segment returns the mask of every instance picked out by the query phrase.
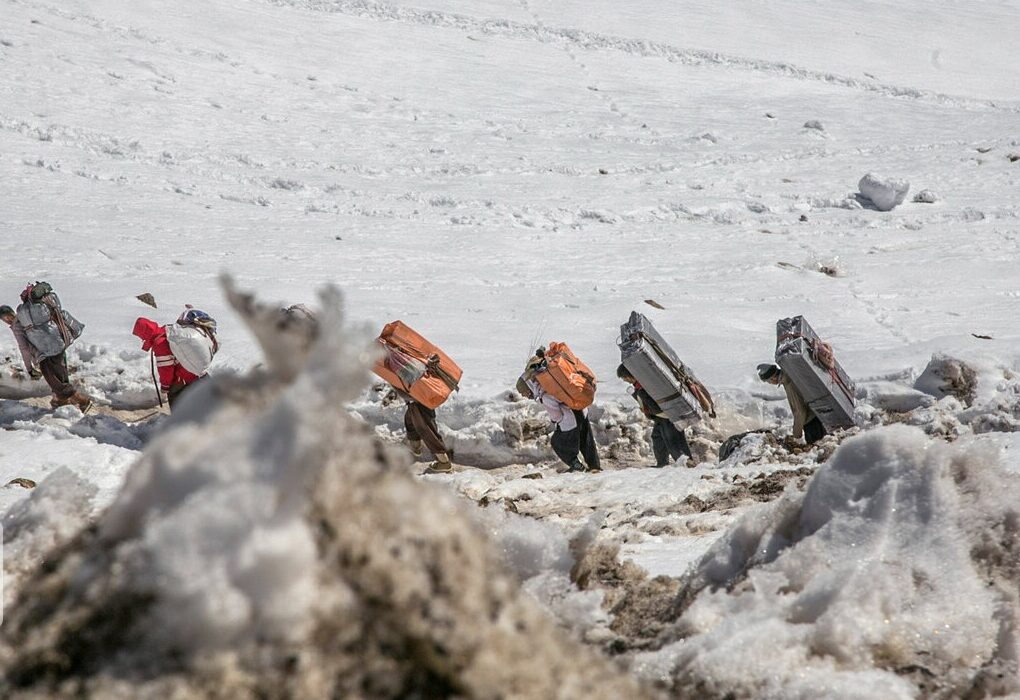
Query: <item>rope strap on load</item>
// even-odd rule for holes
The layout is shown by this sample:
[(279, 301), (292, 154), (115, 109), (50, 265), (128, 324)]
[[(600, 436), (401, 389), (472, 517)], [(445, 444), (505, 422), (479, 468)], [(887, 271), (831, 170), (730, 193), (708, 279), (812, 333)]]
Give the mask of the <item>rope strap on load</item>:
[(833, 349), (830, 343), (817, 339), (813, 339), (801, 334), (785, 334), (778, 339), (780, 343), (788, 340), (803, 339), (808, 347), (810, 357), (818, 366), (827, 371), (833, 381), (851, 402), (856, 401), (853, 393), (838, 373)]
[[(688, 389), (700, 405), (703, 411), (708, 412), (711, 417), (716, 417), (714, 403), (708, 390), (701, 382), (691, 376), (684, 365), (673, 360), (658, 344), (655, 340), (647, 336), (642, 336), (673, 374), (675, 379)], [(681, 396), (677, 394), (662, 400), (672, 400)]]
[(438, 355), (434, 353), (428, 357), (426, 364), (427, 372), (435, 376), (445, 383), (451, 391), (459, 391), (459, 383), (447, 372), (440, 366), (440, 359)]
[(439, 379), (452, 391), (459, 391), (459, 383), (445, 370), (440, 365), (441, 359), (437, 353), (433, 353), (427, 357), (421, 357), (391, 343), (384, 339), (380, 338), (380, 342), (384, 345), (389, 357), (397, 360), (400, 367), (413, 363), (418, 363), (423, 366), (424, 373), (409, 384), (405, 384), (396, 366), (392, 367), (404, 385), (405, 390), (410, 391), (410, 384), (414, 383), (425, 376), (433, 376)]

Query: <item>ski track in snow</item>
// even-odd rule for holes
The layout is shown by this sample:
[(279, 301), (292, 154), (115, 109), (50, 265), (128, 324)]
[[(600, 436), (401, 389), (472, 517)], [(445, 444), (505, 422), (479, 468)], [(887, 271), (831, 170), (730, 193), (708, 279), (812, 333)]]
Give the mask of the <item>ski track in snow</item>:
[(879, 305), (862, 290), (858, 281), (854, 280), (849, 287), (850, 294), (862, 305), (878, 326), (899, 342), (908, 345), (916, 340), (903, 332), (901, 326), (893, 321), (889, 311)]
[(480, 19), (459, 14), (394, 6), (365, 0), (262, 0), (273, 5), (349, 15), (374, 20), (456, 28), (461, 30), (531, 39), (545, 43), (565, 43), (580, 50), (591, 51), (607, 50), (647, 57), (657, 57), (691, 66), (712, 66), (738, 69), (803, 80), (815, 81), (896, 98), (905, 98), (968, 109), (987, 109), (1020, 113), (1020, 106), (953, 96), (914, 88), (891, 85), (807, 69), (788, 63), (749, 59), (715, 52), (686, 49), (659, 42), (629, 39), (569, 28), (553, 28), (540, 23), (526, 24), (505, 19)]
[[(635, 126), (647, 128), (645, 124), (619, 108), (608, 92), (599, 86), (597, 78), (593, 75), (575, 49), (576, 45), (570, 42), (561, 42), (563, 49), (585, 78), (585, 88), (596, 95), (602, 102), (607, 110), (621, 119), (627, 119), (633, 122)], [(520, 6), (533, 18), (535, 28), (544, 29), (546, 25), (528, 0), (519, 0)], [(655, 130), (651, 130), (650, 135), (654, 137), (658, 136)]]
[[(884, 333), (888, 333), (894, 340), (905, 345), (909, 345), (916, 341), (901, 330), (900, 326), (890, 320), (889, 312), (878, 305), (873, 299), (869, 298), (861, 288), (859, 280), (851, 279), (848, 285), (847, 289), (851, 297), (859, 303)], [(824, 261), (825, 253), (809, 243), (806, 237), (802, 236), (797, 239), (798, 243), (807, 254), (809, 259), (815, 261)]]

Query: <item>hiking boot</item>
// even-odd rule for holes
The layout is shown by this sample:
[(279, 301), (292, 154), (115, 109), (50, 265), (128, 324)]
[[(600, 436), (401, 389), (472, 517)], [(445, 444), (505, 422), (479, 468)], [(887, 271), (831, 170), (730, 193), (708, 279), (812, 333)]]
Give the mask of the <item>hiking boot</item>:
[(54, 395), (50, 402), (51, 408), (55, 409), (69, 404), (72, 402), (72, 397), (75, 395), (73, 394), (66, 397), (61, 397)]
[(69, 403), (77, 407), (82, 413), (86, 413), (92, 406), (92, 400), (88, 396), (76, 391), (69, 399)]
[(568, 465), (567, 472), (581, 472), (585, 471), (585, 468), (579, 460), (575, 459), (572, 463)]
[(408, 440), (408, 444), (411, 451), (414, 457), (419, 458), (423, 455), (423, 446), (421, 440)]
[(444, 453), (438, 453), (435, 455), (436, 459), (423, 473), (428, 474), (443, 474), (452, 473), (452, 464), (448, 455)]

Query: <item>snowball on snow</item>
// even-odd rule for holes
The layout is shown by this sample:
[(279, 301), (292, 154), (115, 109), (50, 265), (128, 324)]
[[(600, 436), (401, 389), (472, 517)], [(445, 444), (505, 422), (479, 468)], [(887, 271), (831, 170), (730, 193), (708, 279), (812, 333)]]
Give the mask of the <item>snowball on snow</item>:
[(879, 211), (889, 211), (903, 202), (909, 190), (909, 182), (905, 180), (892, 178), (884, 179), (877, 176), (872, 173), (868, 173), (859, 180), (858, 187), (861, 195), (870, 201)]

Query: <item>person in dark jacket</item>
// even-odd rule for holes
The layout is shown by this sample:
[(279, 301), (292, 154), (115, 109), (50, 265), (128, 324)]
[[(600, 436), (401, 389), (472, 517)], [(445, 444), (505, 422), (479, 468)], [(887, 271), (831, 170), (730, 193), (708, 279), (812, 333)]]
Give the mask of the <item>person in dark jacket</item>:
[(763, 381), (773, 385), (780, 385), (784, 388), (793, 417), (792, 436), (796, 439), (803, 437), (806, 444), (811, 445), (821, 439), (828, 433), (822, 423), (810, 408), (789, 377), (778, 365), (766, 363), (757, 366), (759, 378)]
[(634, 388), (633, 395), (644, 415), (652, 420), (653, 424), (652, 433), (652, 446), (656, 462), (655, 466), (661, 468), (683, 456), (693, 458), (685, 433), (679, 429), (665, 415), (657, 403), (640, 384), (623, 364), (619, 364), (616, 375)]

